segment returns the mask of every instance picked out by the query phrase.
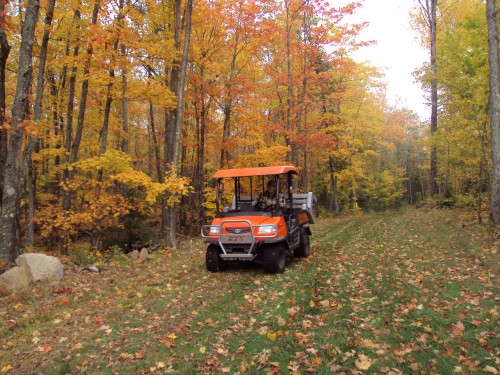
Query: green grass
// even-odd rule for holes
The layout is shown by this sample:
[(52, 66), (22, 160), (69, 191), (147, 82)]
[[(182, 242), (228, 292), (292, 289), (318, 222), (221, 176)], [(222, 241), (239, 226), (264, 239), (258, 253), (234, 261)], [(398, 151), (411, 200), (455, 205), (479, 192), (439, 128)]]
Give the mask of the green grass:
[(111, 265), (100, 274), (68, 272), (63, 282), (49, 286), (36, 285), (32, 291), (0, 292), (0, 369), (7, 373), (174, 373), (239, 373), (252, 374), (313, 372), (317, 374), (348, 373), (490, 374), (499, 371), (498, 303), (498, 245), (484, 227), (473, 225), (467, 213), (458, 211), (405, 209), (400, 211), (319, 220), (313, 228), (312, 253), (308, 259), (292, 262), (282, 275), (266, 275), (257, 267), (232, 267), (226, 272), (215, 274), (205, 272), (203, 243), (195, 249), (155, 254), (145, 265), (127, 262)]

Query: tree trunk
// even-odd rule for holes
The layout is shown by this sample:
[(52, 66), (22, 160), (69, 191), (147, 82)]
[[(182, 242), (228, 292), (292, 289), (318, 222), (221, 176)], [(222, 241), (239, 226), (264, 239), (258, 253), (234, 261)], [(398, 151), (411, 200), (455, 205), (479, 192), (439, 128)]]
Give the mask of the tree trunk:
[[(47, 54), (50, 31), (56, 0), (50, 0), (47, 9), (44, 24), (45, 25), (42, 40), (39, 62), (36, 93), (34, 109), (34, 118), (35, 122), (39, 123), (41, 119), (42, 100), (44, 87), (44, 78)], [(29, 209), (29, 213), (27, 237), (27, 241), (30, 246), (35, 246), (35, 224), (33, 220), (36, 208), (36, 166), (30, 163), (28, 174)], [(35, 152), (38, 152), (39, 144), (37, 141), (37, 146)]]
[[(187, 0), (186, 19), (185, 35), (184, 40), (184, 45), (181, 63), (180, 72), (176, 117), (175, 135), (173, 147), (173, 157), (172, 164), (178, 174), (180, 167), (179, 162), (183, 119), (184, 99), (184, 92), (187, 70), (188, 55), (190, 42), (192, 5), (192, 0)], [(175, 204), (170, 211), (170, 222), (171, 226), (169, 238), (169, 243), (173, 250), (177, 248), (176, 228), (178, 204)]]
[[(109, 74), (110, 82), (107, 86), (107, 91), (104, 114), (102, 131), (101, 132), (101, 136), (100, 155), (103, 155), (107, 149), (107, 140), (109, 129), (109, 120), (113, 98), (112, 97), (112, 89), (115, 76), (115, 72), (113, 69), (109, 69)], [(126, 82), (125, 71), (123, 68), (122, 73), (122, 119), (123, 123), (122, 125), (124, 130), (125, 136), (122, 141), (121, 146), (122, 151), (126, 153), (128, 152), (128, 124), (126, 123), (127, 107), (125, 98), (126, 88)], [(123, 12), (124, 0), (120, 0), (119, 5), (119, 13), (117, 19), (119, 26), (123, 28)], [(120, 43), (120, 35), (118, 34), (114, 43), (113, 49), (115, 53), (118, 51), (118, 47)], [(122, 43), (120, 49), (120, 53), (123, 57), (125, 53), (125, 48)], [(102, 181), (102, 169), (99, 173), (99, 181)]]
[[(0, 0), (0, 124), (3, 124), (5, 120), (6, 106), (5, 100), (6, 101), (5, 83), (6, 78), (5, 73), (7, 61), (11, 48), (8, 42), (4, 27), (5, 23), (5, 5), (8, 0)], [(0, 128), (0, 197), (3, 197), (3, 187), (4, 171), (7, 153), (7, 132), (2, 128)], [(0, 210), (1, 208), (1, 198), (0, 200)]]
[[(87, 56), (86, 60), (84, 64), (83, 75), (84, 79), (82, 83), (81, 95), (78, 115), (74, 141), (71, 150), (70, 158), (70, 162), (73, 163), (78, 160), (78, 156), (81, 140), (83, 133), (83, 129), (85, 116), (86, 106), (88, 95), (90, 65), (93, 53), (93, 46), (91, 41), (89, 46), (87, 50)], [(96, 1), (94, 5), (92, 19), (92, 25), (96, 25), (100, 6), (100, 2)], [(70, 173), (70, 177), (72, 180), (72, 173)]]
[(204, 185), (205, 167), (205, 141), (206, 121), (207, 107), (203, 98), (202, 99), (202, 104), (200, 120), (200, 139), (199, 146), (198, 175), (199, 179), (197, 193), (198, 191), (198, 202), (200, 206), (199, 212), (200, 220), (205, 220), (205, 209), (202, 204), (204, 199), (204, 191), (205, 183)]
[(493, 168), (490, 207), (490, 221), (493, 226), (500, 227), (500, 84), (499, 41), (497, 23), (496, 0), (486, 0), (486, 12), (488, 27), (488, 35), (489, 77), (489, 109), (492, 145), (492, 164)]
[[(172, 64), (169, 87), (171, 92), (178, 97), (180, 89), (179, 85), (180, 73), (180, 63), (178, 56), (180, 52), (180, 44), (181, 20), (181, 0), (174, 0), (174, 41), (175, 57)], [(165, 162), (172, 163), (174, 158), (174, 141), (176, 132), (177, 114), (177, 108), (171, 110), (169, 116), (168, 129), (165, 129), (165, 137), (167, 137), (166, 145), (168, 145), (165, 151)]]
[[(431, 16), (430, 21), (431, 43), (431, 69), (432, 73), (431, 86), (431, 135), (433, 135), (437, 132), (438, 126), (438, 107), (437, 84), (437, 70), (436, 53), (437, 43), (436, 14), (437, 0), (431, 0)], [(430, 194), (433, 196), (439, 193), (439, 188), (437, 183), (438, 171), (437, 148), (433, 142), (430, 155)]]
[[(122, 127), (124, 134), (123, 140), (122, 141), (121, 148), (124, 153), (128, 154), (129, 150), (129, 140), (128, 117), (128, 112), (127, 89), (127, 71), (124, 67), (121, 72), (122, 74), (122, 99), (121, 103)], [(124, 28), (124, 0), (119, 0), (119, 12), (118, 21), (121, 28)], [(123, 43), (120, 46), (120, 52), (122, 59), (126, 60), (126, 49)]]
[[(77, 123), (77, 127), (75, 132), (75, 136), (70, 148), (69, 163), (72, 164), (78, 160), (78, 156), (83, 130), (85, 115), (88, 93), (89, 81), (88, 77), (90, 72), (90, 64), (93, 53), (92, 41), (89, 46), (87, 49), (87, 57), (84, 63), (83, 76), (84, 77), (82, 84), (81, 95)], [(94, 5), (92, 19), (92, 25), (96, 25), (100, 6), (98, 0)], [(71, 193), (68, 191), (66, 195), (66, 200), (63, 200), (63, 210), (69, 210), (71, 207)], [(72, 168), (68, 174), (68, 180), (73, 180), (75, 172)], [(71, 142), (70, 138), (69, 142)]]
[[(60, 150), (62, 146), (61, 141), (59, 137), (62, 133), (63, 129), (63, 119), (60, 114), (59, 105), (59, 100), (58, 96), (59, 90), (56, 84), (55, 77), (53, 73), (49, 72), (50, 92), (51, 96), (52, 118), (52, 123), (54, 134), (57, 140), (55, 147), (56, 150)], [(56, 171), (56, 176), (51, 182), (48, 187), (48, 191), (53, 194), (58, 194), (59, 190), (60, 173)], [(56, 167), (60, 165), (61, 160), (59, 155), (57, 152), (54, 160), (54, 164)]]
[[(65, 139), (65, 148), (67, 155), (66, 161), (69, 163), (69, 153), (70, 155), (73, 139), (73, 116), (76, 87), (76, 79), (77, 69), (76, 62), (74, 60), (69, 79), (67, 112), (66, 120)], [(70, 209), (71, 201), (71, 190), (63, 190), (62, 203), (62, 208), (64, 212)], [(62, 178), (65, 182), (69, 177), (69, 169), (64, 169)], [(79, 49), (78, 45), (73, 48), (73, 56), (75, 60), (79, 53)], [(75, 9), (74, 16), (74, 20), (80, 18), (80, 12)], [(69, 39), (67, 42), (67, 51), (69, 51)]]
[(4, 172), (4, 190), (2, 196), (2, 211), (0, 217), (0, 259), (7, 261), (14, 261), (19, 254), (19, 214), (21, 197), (25, 181), (20, 174), (22, 169), (21, 162), (25, 163), (21, 158), (23, 143), (23, 128), (20, 126), (26, 118), (28, 106), (29, 92), (32, 76), (32, 65), (34, 33), (39, 11), (39, 3), (35, 0), (28, 0), (24, 21), (21, 33), (21, 44), (19, 52), (19, 60), (16, 91), (12, 111), (12, 123), (8, 143), (8, 150)]
[[(196, 164), (195, 179), (193, 185), (197, 194), (197, 204), (199, 208), (198, 213), (198, 217), (200, 221), (204, 221), (205, 217), (205, 210), (202, 204), (204, 197), (204, 181), (205, 149), (206, 120), (211, 99), (210, 98), (206, 104), (205, 99), (208, 96), (205, 89), (205, 83), (202, 83), (199, 88), (197, 95), (200, 99), (200, 108), (198, 113), (197, 103), (195, 103), (195, 107), (197, 132), (197, 148), (198, 148)], [(204, 70), (204, 65), (200, 69), (200, 75), (203, 82), (205, 81)]]
[[(436, 13), (437, 9), (437, 0), (418, 0), (422, 13), (427, 22), (430, 34), (430, 67), (432, 76), (431, 79), (431, 123), (430, 128), (432, 137), (437, 132), (438, 126), (438, 106), (437, 83), (437, 64), (436, 59), (437, 37), (437, 17)], [(439, 193), (439, 187), (437, 181), (438, 175), (437, 147), (432, 143), (430, 153), (429, 191), (431, 197)]]
[[(111, 108), (112, 101), (113, 101), (111, 93), (113, 83), (109, 83), (107, 88), (107, 92), (104, 112), (103, 121), (103, 125), (101, 131), (100, 156), (106, 152), (107, 146), (107, 140), (109, 125), (109, 120)], [(109, 74), (111, 81), (114, 77), (114, 71), (111, 69)], [(100, 175), (102, 178), (102, 170)]]
[(153, 103), (149, 100), (149, 113), (151, 133), (154, 153), (155, 160), (155, 164), (158, 182), (162, 182), (163, 180), (160, 155), (160, 150), (156, 133), (154, 117), (154, 110)]
[(226, 92), (224, 100), (224, 105), (223, 109), (224, 117), (223, 123), (222, 142), (221, 148), (220, 163), (219, 167), (223, 168), (228, 165), (229, 159), (229, 154), (227, 142), (230, 136), (231, 121), (233, 102), (232, 92), (236, 66), (237, 48), (237, 40), (234, 46), (229, 75), (228, 81), (225, 85)]
[[(177, 96), (179, 91), (179, 79), (180, 69), (177, 55), (180, 51), (181, 12), (181, 0), (174, 0), (174, 44), (175, 56), (172, 63), (169, 86), (171, 93)], [(171, 110), (166, 112), (165, 121), (165, 132), (164, 137), (165, 141), (164, 146), (164, 154), (165, 172), (172, 168), (173, 156), (176, 120), (177, 116), (176, 109)], [(170, 234), (170, 232), (175, 231), (175, 223), (170, 222), (173, 217), (171, 211), (175, 209), (175, 207), (169, 208), (163, 199), (162, 206), (162, 230), (168, 233), (167, 242), (169, 242)], [(174, 246), (170, 242), (169, 246)]]
[(329, 207), (329, 211), (337, 215), (340, 211), (338, 202), (337, 189), (337, 178), (335, 175), (335, 171), (334, 166), (333, 159), (330, 155), (329, 159), (330, 179), (330, 194)]
[[(288, 147), (292, 147), (290, 137), (291, 128), (292, 98), (293, 94), (292, 83), (291, 60), (291, 19), (290, 10), (291, 4), (289, 0), (285, 1), (286, 15), (286, 50), (287, 72), (287, 88), (286, 111), (286, 126), (285, 145)], [(293, 162), (292, 158), (293, 156), (293, 150), (287, 150), (286, 161)]]
[[(227, 91), (229, 96), (224, 102), (224, 118), (223, 122), (222, 143), (221, 148), (220, 163), (219, 167), (223, 168), (228, 165), (229, 160), (229, 156), (228, 145), (225, 143), (228, 141), (230, 134), (230, 128), (232, 108), (232, 98), (230, 97), (231, 93), (230, 94), (232, 84), (230, 83)], [(232, 80), (232, 78), (229, 79)]]
[[(124, 135), (122, 142), (122, 151), (128, 155), (129, 149), (129, 138), (128, 115), (128, 102), (126, 97), (127, 95), (127, 78), (126, 74), (127, 74), (126, 70), (122, 70), (122, 101), (121, 103), (122, 127)], [(122, 52), (124, 53), (124, 48)]]

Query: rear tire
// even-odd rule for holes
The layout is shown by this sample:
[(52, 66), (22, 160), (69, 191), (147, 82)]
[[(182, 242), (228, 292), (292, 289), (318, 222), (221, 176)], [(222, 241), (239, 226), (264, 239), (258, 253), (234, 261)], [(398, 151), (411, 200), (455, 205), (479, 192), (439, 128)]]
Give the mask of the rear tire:
[(206, 253), (206, 267), (209, 272), (220, 272), (226, 269), (226, 265), (224, 260), (220, 256), (221, 251), (219, 247), (211, 243), (207, 248)]
[(301, 234), (300, 243), (299, 247), (294, 250), (294, 256), (297, 258), (307, 258), (310, 254), (310, 246), (309, 235), (305, 230), (301, 230)]
[(283, 244), (275, 244), (264, 249), (263, 256), (263, 260), (264, 272), (270, 274), (281, 273), (284, 271), (286, 264), (286, 252), (285, 248)]

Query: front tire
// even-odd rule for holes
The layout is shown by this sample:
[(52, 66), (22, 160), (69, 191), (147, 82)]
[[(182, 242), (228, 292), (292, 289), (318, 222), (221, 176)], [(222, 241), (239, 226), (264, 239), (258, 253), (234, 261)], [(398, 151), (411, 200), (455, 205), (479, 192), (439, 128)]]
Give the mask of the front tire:
[(301, 230), (301, 234), (300, 243), (299, 247), (294, 250), (294, 256), (297, 258), (307, 258), (310, 254), (310, 246), (309, 235), (305, 230)]
[(270, 274), (281, 273), (284, 271), (286, 264), (286, 252), (285, 248), (283, 244), (276, 244), (265, 249), (264, 248), (263, 259), (264, 272)]
[(206, 267), (209, 272), (220, 272), (226, 269), (226, 265), (224, 260), (220, 256), (221, 251), (219, 247), (211, 243), (207, 248), (206, 253)]

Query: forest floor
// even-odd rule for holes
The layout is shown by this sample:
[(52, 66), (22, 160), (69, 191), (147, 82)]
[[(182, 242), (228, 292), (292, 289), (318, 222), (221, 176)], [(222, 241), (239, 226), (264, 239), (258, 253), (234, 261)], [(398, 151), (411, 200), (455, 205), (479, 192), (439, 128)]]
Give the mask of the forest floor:
[(265, 275), (259, 267), (235, 265), (225, 272), (213, 274), (205, 271), (203, 243), (197, 239), (192, 249), (156, 252), (147, 263), (137, 263), (119, 256), (99, 273), (79, 272), (67, 265), (65, 280), (49, 285), (37, 285), (30, 291), (0, 291), (0, 374), (214, 374), (218, 373), (243, 374), (373, 374), (496, 374), (500, 373), (499, 286), (499, 242), (484, 226), (476, 225), (472, 214), (454, 210), (403, 209), (399, 211), (318, 219), (313, 228), (311, 256), (304, 260), (292, 260), (283, 274)]

